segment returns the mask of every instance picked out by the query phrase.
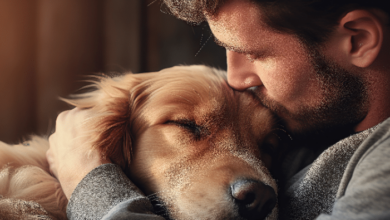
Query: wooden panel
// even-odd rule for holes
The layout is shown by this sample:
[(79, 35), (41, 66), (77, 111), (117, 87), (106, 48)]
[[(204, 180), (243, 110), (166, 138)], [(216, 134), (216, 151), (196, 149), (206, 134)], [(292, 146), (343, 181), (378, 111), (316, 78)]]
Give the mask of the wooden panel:
[(0, 140), (7, 142), (16, 142), (22, 138), (22, 134), (27, 135), (31, 133), (35, 130), (35, 109), (34, 105), (35, 99), (35, 46), (36, 34), (35, 29), (36, 5), (36, 1), (16, 0), (1, 0), (0, 3)]
[(164, 68), (182, 64), (205, 64), (224, 69), (226, 69), (226, 54), (225, 49), (216, 45), (211, 36), (211, 32), (206, 24), (194, 27), (190, 26), (185, 22), (177, 19), (165, 12), (168, 11), (161, 5), (160, 1), (154, 1), (152, 5), (147, 4), (153, 1), (144, 1), (145, 12), (147, 13), (147, 43), (145, 46), (147, 50), (147, 71), (155, 71)]
[(141, 46), (140, 39), (141, 20), (140, 18), (141, 0), (105, 0), (104, 14), (105, 16), (104, 24), (105, 42), (104, 40), (105, 49), (104, 53), (105, 71), (108, 72), (114, 71), (119, 72), (131, 71), (139, 73), (141, 60), (140, 53)]
[(83, 85), (80, 81), (85, 79), (82, 75), (89, 75), (103, 71), (103, 60), (102, 49), (103, 35), (102, 20), (103, 22), (102, 9), (103, 1), (97, 0), (68, 0), (64, 1), (40, 0), (38, 11), (38, 33), (37, 52), (38, 56), (37, 67), (37, 107), (38, 133), (47, 133), (49, 128), (54, 128), (55, 118), (59, 112), (70, 107), (58, 100), (58, 96), (65, 97)]

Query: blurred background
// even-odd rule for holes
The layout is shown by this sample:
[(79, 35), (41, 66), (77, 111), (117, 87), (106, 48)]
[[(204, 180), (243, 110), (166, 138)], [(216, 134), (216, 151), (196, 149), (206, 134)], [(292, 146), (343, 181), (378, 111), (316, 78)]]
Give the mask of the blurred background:
[(161, 1), (149, 0), (0, 0), (0, 141), (11, 143), (17, 143), (27, 138), (30, 134), (48, 135), (55, 128), (55, 120), (58, 113), (71, 107), (58, 100), (58, 97), (66, 97), (84, 85), (85, 76), (99, 73), (122, 72), (130, 71), (137, 72), (144, 72), (155, 71), (175, 65), (184, 64), (206, 64), (226, 70), (226, 58), (224, 49), (217, 46), (210, 37), (211, 33), (206, 24), (195, 27), (190, 26), (168, 14)]

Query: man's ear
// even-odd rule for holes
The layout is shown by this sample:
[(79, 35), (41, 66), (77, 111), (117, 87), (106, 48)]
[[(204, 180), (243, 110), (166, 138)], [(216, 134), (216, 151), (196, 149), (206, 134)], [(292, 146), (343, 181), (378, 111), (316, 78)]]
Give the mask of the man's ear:
[(365, 10), (355, 10), (346, 14), (340, 21), (339, 26), (339, 30), (343, 32), (343, 36), (345, 37), (343, 41), (345, 51), (350, 63), (358, 67), (367, 67), (371, 65), (377, 57), (380, 51), (382, 46), (383, 36), (383, 25), (380, 19), (374, 14), (369, 11)]

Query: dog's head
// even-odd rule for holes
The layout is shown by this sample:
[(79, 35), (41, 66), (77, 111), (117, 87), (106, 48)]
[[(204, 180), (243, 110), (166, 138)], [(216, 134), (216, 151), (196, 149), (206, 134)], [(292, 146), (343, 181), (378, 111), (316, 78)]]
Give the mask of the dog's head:
[(90, 122), (94, 146), (99, 149), (103, 156), (120, 165), (133, 182), (155, 201), (166, 208), (165, 216), (176, 219), (263, 219), (266, 215), (276, 219), (277, 211), (275, 207), (277, 187), (268, 170), (272, 161), (272, 152), (276, 150), (275, 120), (272, 114), (264, 108), (250, 91), (242, 92), (233, 91), (225, 81), (225, 72), (203, 66), (182, 66), (166, 69), (156, 73), (136, 74), (128, 74), (112, 78), (101, 78), (94, 86), (97, 90), (79, 95), (74, 99), (66, 101), (80, 108), (90, 108), (94, 113)]

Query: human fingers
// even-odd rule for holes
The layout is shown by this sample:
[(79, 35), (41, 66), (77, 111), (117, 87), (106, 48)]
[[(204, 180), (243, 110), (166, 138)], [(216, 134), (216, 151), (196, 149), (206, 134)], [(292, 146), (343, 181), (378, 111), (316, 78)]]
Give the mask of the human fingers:
[(90, 110), (86, 109), (74, 108), (74, 109), (62, 112), (58, 116), (56, 122), (56, 136), (55, 143), (58, 147), (59, 152), (63, 153), (68, 151), (72, 149), (77, 150), (75, 149), (85, 146), (82, 144), (87, 142), (89, 138), (87, 134), (89, 129), (87, 129), (86, 125), (91, 118), (91, 114)]
[(78, 157), (82, 156), (82, 152), (78, 152), (77, 149), (81, 144), (80, 141), (81, 128), (80, 127), (86, 116), (82, 110), (75, 108), (75, 109), (64, 111), (60, 113), (57, 117), (56, 122), (56, 131), (49, 138), (49, 149), (46, 153), (46, 157), (49, 164), (49, 170), (57, 179), (61, 179), (64, 175), (66, 176), (73, 168), (71, 161), (74, 157)]
[(56, 122), (56, 133), (58, 133), (60, 137), (58, 138), (63, 138), (70, 137), (68, 138), (76, 137), (78, 134), (80, 129), (78, 128), (81, 126), (87, 115), (84, 111), (78, 108), (74, 108), (74, 109), (61, 112), (57, 117)]
[(46, 158), (48, 162), (49, 166), (49, 170), (51, 174), (57, 178), (58, 178), (56, 162), (55, 155), (54, 151), (58, 149), (55, 149), (55, 145), (53, 140), (55, 136), (55, 134), (52, 134), (49, 138), (49, 148), (46, 152)]
[(46, 156), (49, 166), (49, 171), (51, 175), (57, 178), (58, 178), (58, 174), (56, 166), (54, 160), (55, 162), (53, 155), (52, 156), (52, 152), (50, 149), (46, 152)]

